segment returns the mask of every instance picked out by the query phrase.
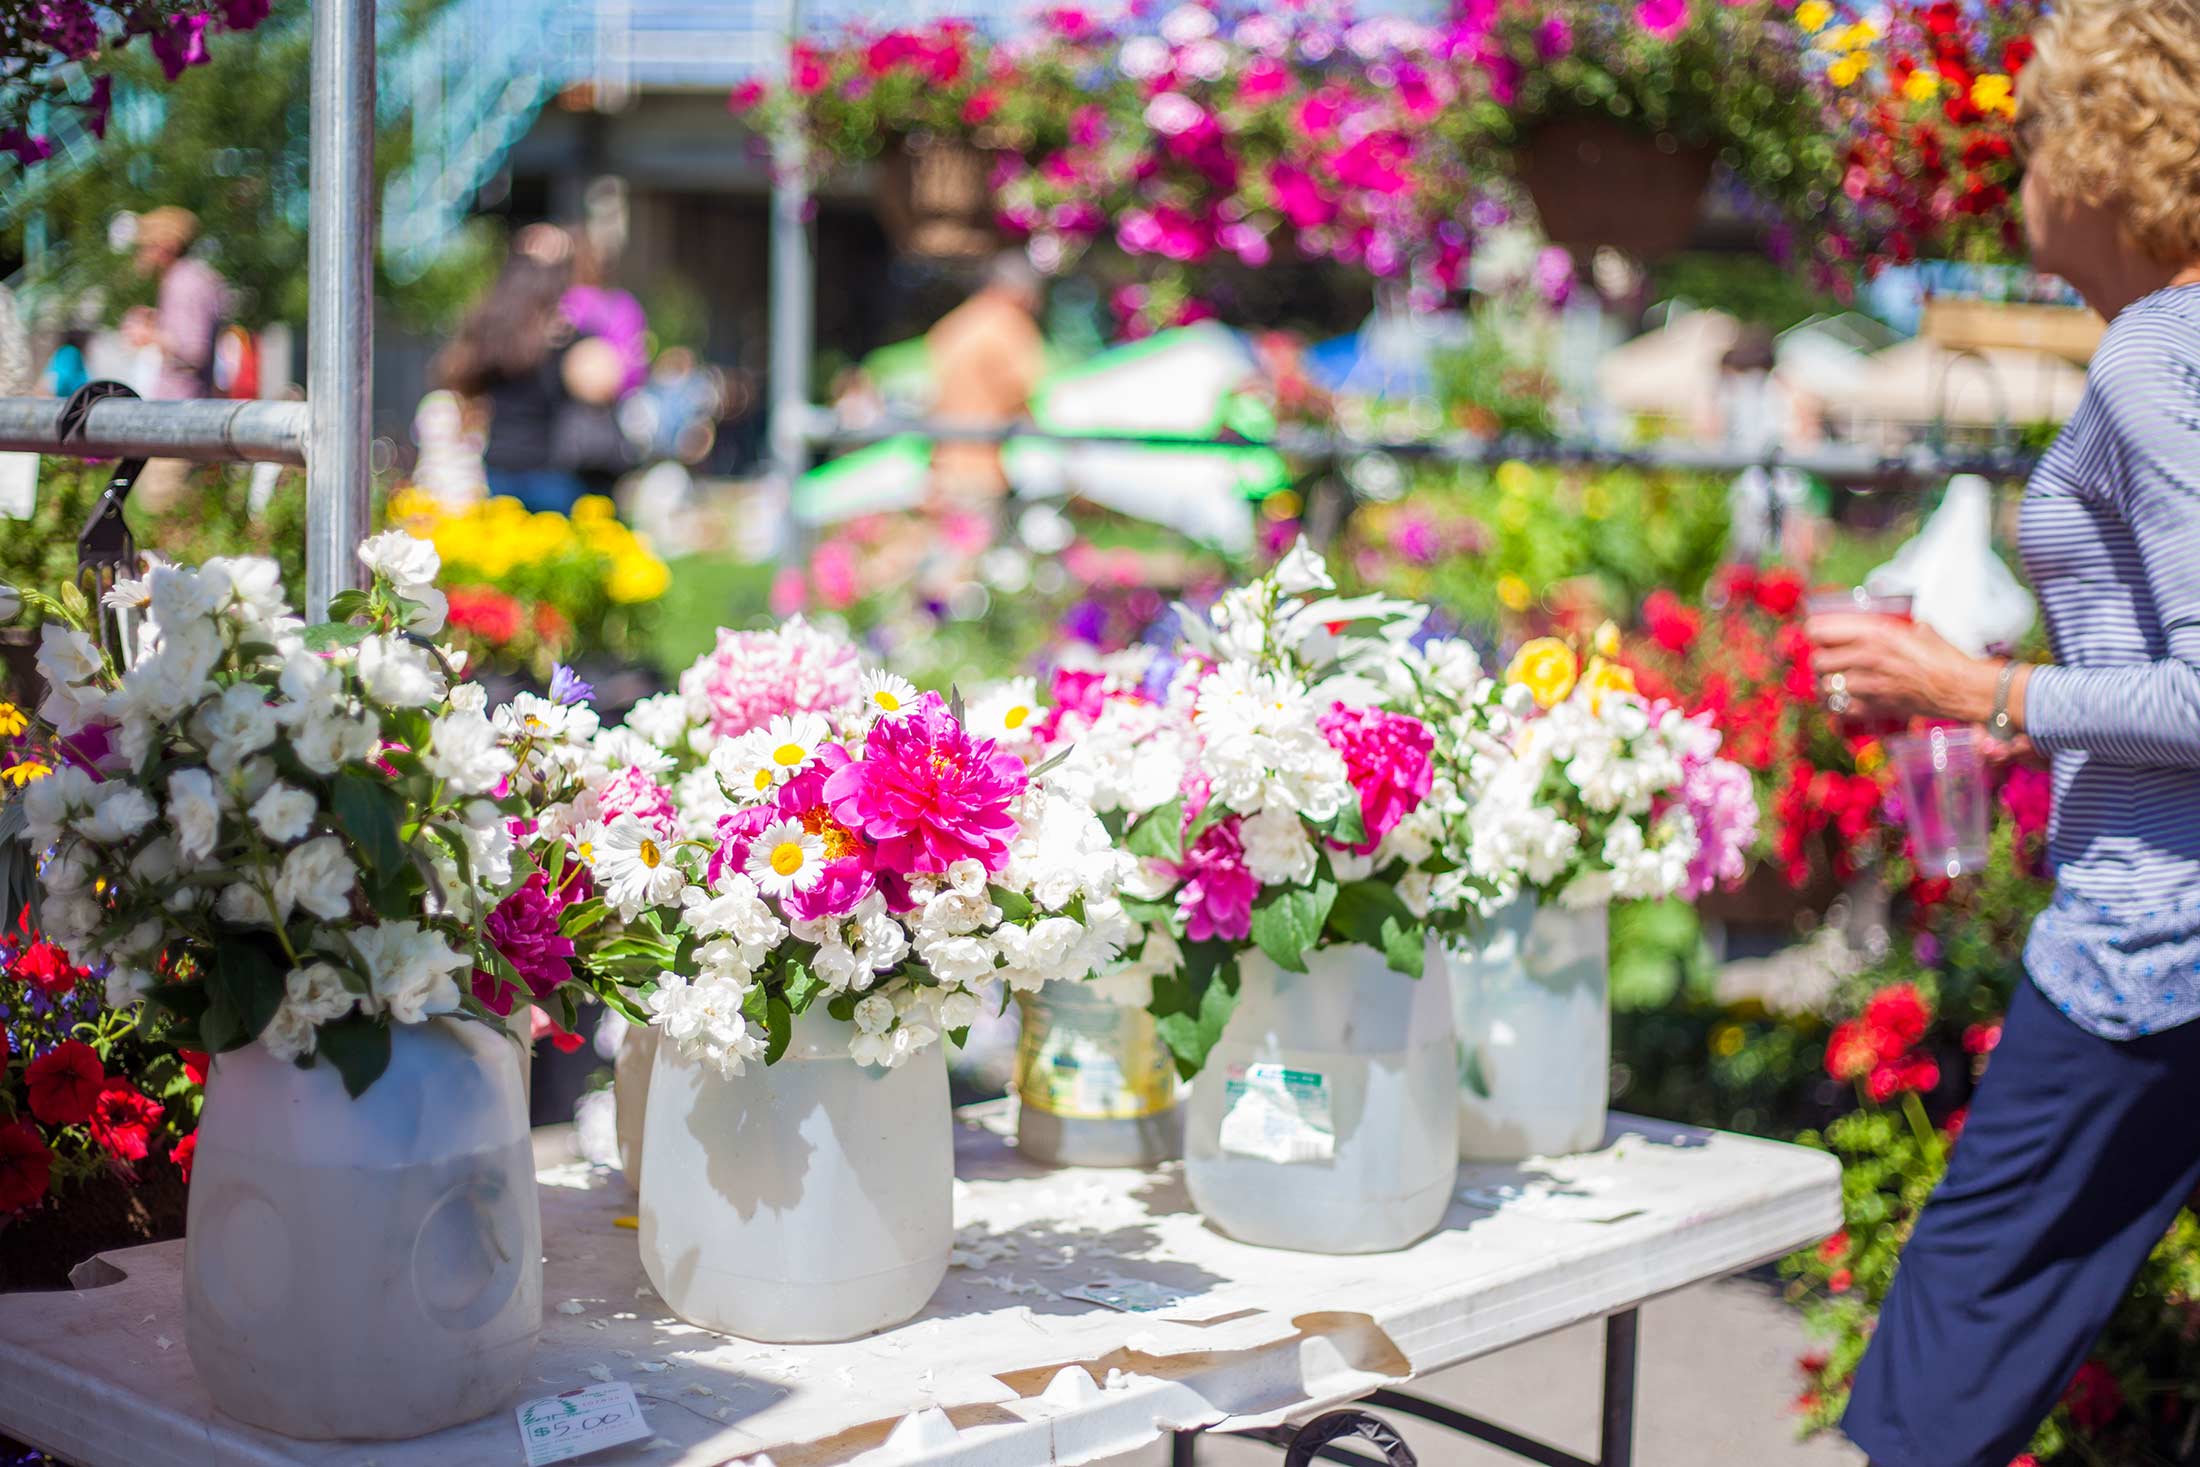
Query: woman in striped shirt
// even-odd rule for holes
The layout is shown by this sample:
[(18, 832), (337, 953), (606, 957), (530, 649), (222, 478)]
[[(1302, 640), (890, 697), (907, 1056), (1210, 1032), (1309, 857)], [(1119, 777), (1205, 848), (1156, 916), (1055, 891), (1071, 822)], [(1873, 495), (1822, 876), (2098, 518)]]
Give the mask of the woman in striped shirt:
[(2041, 463), (2024, 499), (2020, 545), (2057, 657), (2042, 667), (1966, 657), (1926, 628), (1850, 614), (1812, 618), (1817, 670), (1830, 703), (1880, 714), (1968, 720), (2053, 764), (2054, 807), (2048, 845), (2058, 891), (2025, 947), (2027, 971), (1945, 1177), (1918, 1221), (1858, 1372), (1843, 1429), (1882, 1467), (2007, 1467), (2076, 1372), (2149, 1251), (2200, 1181), (2200, 887), (2200, 0), (2067, 0), (2041, 29), (2037, 56), (2021, 76), (2019, 130), (2029, 163), (2022, 197), (2035, 265), (2068, 279), (2109, 322), (2078, 410)]

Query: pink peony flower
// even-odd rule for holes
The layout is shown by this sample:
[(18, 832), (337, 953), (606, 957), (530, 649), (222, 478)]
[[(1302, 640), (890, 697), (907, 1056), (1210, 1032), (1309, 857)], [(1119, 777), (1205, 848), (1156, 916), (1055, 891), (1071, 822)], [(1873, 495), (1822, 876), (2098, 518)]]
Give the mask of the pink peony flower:
[(2049, 823), (2052, 805), (2052, 780), (2047, 771), (2017, 764), (2009, 769), (2000, 797), (2011, 816), (2020, 837), (2029, 836), (2045, 830)]
[(1317, 720), (1321, 733), (1344, 760), (1351, 783), (1360, 796), (1362, 819), (1368, 838), (1354, 849), (1360, 854), (1371, 854), (1386, 834), (1421, 805), (1433, 786), (1433, 734), (1419, 719), (1374, 708), (1351, 708), (1337, 702)]
[(804, 890), (789, 893), (784, 902), (791, 915), (806, 920), (822, 920), (846, 915), (878, 888), (875, 846), (835, 817), (825, 793), (830, 778), (853, 761), (844, 748), (830, 743), (822, 748), (816, 761), (778, 789), (772, 803), (776, 819), (791, 819), (823, 841), (826, 857), (818, 883)]
[(1270, 168), (1269, 183), (1274, 193), (1277, 207), (1294, 228), (1301, 230), (1317, 228), (1333, 221), (1338, 213), (1336, 203), (1311, 175), (1292, 165), (1278, 162)]
[(680, 689), (693, 705), (699, 700), (708, 707), (711, 731), (719, 737), (734, 737), (767, 723), (773, 716), (803, 712), (829, 712), (850, 702), (859, 694), (861, 671), (856, 648), (795, 618), (773, 631), (740, 632), (720, 630), (716, 647), (681, 676)]
[(604, 785), (599, 795), (603, 821), (607, 824), (623, 815), (632, 815), (649, 827), (661, 838), (670, 839), (677, 834), (678, 816), (671, 792), (651, 779), (639, 769), (630, 766), (621, 770)]
[(1187, 938), (1196, 941), (1218, 938), (1225, 941), (1242, 941), (1249, 935), (1251, 907), (1260, 890), (1260, 881), (1244, 864), (1240, 817), (1231, 814), (1210, 827), (1194, 841), (1178, 871), (1189, 878), (1176, 895), (1177, 906), (1185, 918)]
[(838, 769), (826, 781), (823, 792), (836, 821), (876, 842), (878, 865), (898, 873), (937, 873), (961, 859), (975, 859), (990, 873), (1003, 869), (1016, 825), (1007, 808), (1026, 788), (1026, 770), (1020, 758), (968, 733), (933, 692), (910, 713), (872, 725), (861, 759)]
[(720, 817), (716, 829), (717, 845), (708, 860), (705, 874), (707, 883), (714, 887), (724, 874), (745, 870), (750, 844), (767, 828), (781, 818), (776, 809), (768, 804), (741, 808)]
[(1689, 0), (1640, 0), (1635, 9), (1636, 22), (1646, 31), (1659, 40), (1670, 40), (1686, 27), (1689, 21)]
[[(559, 918), (565, 904), (549, 891), (546, 874), (538, 871), (523, 886), (501, 901), (484, 922), (484, 933), (497, 951), (509, 961), (525, 983), (529, 997), (540, 999), (572, 978), (571, 961), (575, 944), (559, 931)], [(475, 969), (472, 978), (474, 994), (494, 1012), (507, 1016), (520, 995), (511, 985), (486, 970)]]

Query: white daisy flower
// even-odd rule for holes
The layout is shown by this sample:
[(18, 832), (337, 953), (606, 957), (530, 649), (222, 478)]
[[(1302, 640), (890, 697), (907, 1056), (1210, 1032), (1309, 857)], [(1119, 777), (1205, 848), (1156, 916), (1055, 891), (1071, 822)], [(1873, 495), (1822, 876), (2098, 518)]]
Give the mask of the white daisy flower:
[(987, 691), (969, 708), (965, 726), (973, 736), (998, 741), (1017, 742), (1030, 738), (1044, 709), (1038, 697), (1035, 679), (1026, 676), (1011, 679)]
[(770, 896), (783, 897), (794, 891), (806, 890), (822, 877), (825, 852), (823, 840), (794, 821), (780, 821), (766, 828), (751, 845), (746, 870), (759, 889)]
[(859, 687), (860, 700), (866, 711), (883, 717), (897, 716), (913, 708), (919, 697), (917, 688), (906, 679), (888, 671), (878, 670), (865, 673)]
[(768, 794), (777, 785), (776, 766), (771, 756), (773, 746), (767, 730), (757, 729), (717, 744), (709, 752), (708, 763), (728, 797), (739, 801), (753, 802)]
[(673, 860), (671, 849), (661, 841), (656, 832), (632, 815), (621, 815), (605, 829), (600, 841), (591, 843), (594, 855), (593, 869), (603, 885), (606, 896), (627, 918), (644, 906), (666, 903), (678, 899), (687, 880)]
[(776, 716), (765, 731), (766, 766), (775, 782), (783, 782), (791, 778), (816, 758), (819, 751), (830, 738), (830, 728), (823, 716), (813, 713)]

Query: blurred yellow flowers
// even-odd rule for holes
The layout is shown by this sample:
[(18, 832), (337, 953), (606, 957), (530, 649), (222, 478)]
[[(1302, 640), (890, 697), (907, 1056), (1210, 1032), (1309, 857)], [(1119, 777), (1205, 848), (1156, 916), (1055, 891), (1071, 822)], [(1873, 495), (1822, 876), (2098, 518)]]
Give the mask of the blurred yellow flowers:
[(389, 507), (391, 522), (405, 526), (415, 536), (432, 540), (447, 569), (497, 584), (518, 571), (557, 562), (601, 562), (605, 594), (615, 603), (633, 604), (657, 600), (669, 586), (670, 571), (642, 539), (617, 520), (610, 501), (600, 496), (582, 497), (569, 517), (552, 512), (530, 512), (512, 498), (488, 498), (459, 513), (449, 513), (429, 495), (404, 488), (393, 495)]
[(1997, 73), (1986, 73), (1975, 78), (1971, 91), (1971, 102), (1983, 112), (1998, 113), (2006, 117), (2015, 115), (2014, 83), (2008, 75)]
[(1807, 34), (1816, 34), (1829, 24), (1833, 15), (1833, 6), (1825, 0), (1803, 0), (1795, 7), (1794, 18), (1798, 26)]
[(1580, 665), (1572, 648), (1558, 638), (1544, 637), (1531, 640), (1521, 646), (1508, 667), (1506, 677), (1508, 683), (1526, 688), (1540, 708), (1548, 710), (1566, 698), (1576, 684)]

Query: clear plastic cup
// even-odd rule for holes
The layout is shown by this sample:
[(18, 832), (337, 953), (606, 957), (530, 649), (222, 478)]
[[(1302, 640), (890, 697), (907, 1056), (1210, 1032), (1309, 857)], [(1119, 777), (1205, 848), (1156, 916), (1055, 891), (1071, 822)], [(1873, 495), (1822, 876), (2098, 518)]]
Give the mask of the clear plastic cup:
[(1907, 621), (1911, 619), (1913, 598), (1907, 595), (1876, 595), (1860, 587), (1824, 589), (1810, 593), (1806, 601), (1806, 612), (1812, 616), (1847, 613), (1884, 615)]
[(1990, 788), (1976, 730), (1958, 725), (1889, 737), (1884, 743), (1896, 776), (1906, 822), (1921, 873), (1952, 878), (1984, 870), (1989, 853)]

